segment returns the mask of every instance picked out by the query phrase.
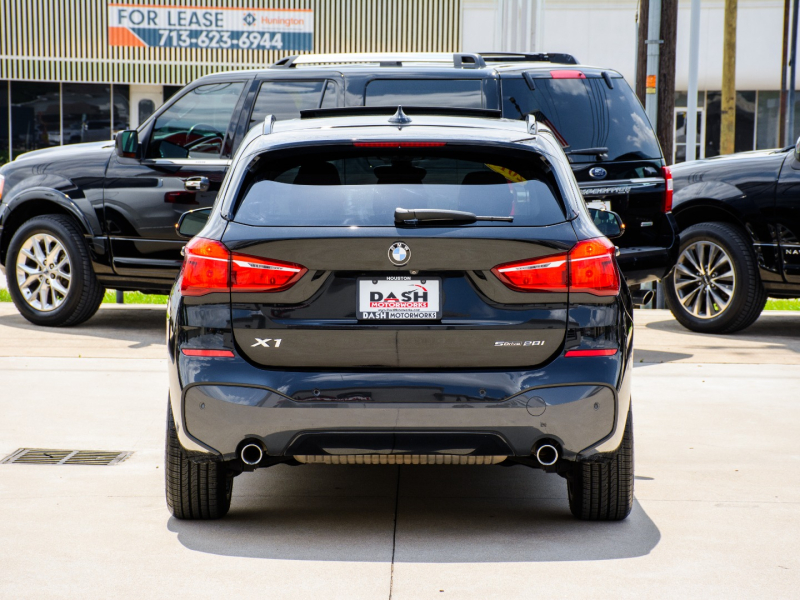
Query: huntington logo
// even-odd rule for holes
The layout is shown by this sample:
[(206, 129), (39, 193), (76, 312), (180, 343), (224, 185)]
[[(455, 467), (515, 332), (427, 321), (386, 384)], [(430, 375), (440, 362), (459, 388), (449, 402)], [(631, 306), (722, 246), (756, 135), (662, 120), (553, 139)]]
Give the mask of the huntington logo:
[(256, 17), (251, 13), (247, 13), (244, 17), (243, 19), (246, 25), (250, 26), (254, 25), (256, 21)]

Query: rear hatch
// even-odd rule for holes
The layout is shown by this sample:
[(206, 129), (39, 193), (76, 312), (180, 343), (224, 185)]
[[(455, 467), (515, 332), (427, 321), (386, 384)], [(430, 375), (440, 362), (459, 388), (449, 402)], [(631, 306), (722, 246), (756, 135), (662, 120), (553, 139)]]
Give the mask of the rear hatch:
[(589, 68), (539, 69), (513, 76), (504, 75), (502, 79), (503, 113), (505, 117), (522, 119), (530, 113), (551, 129), (563, 146), (587, 203), (620, 213), (626, 226), (626, 234), (615, 242), (621, 249), (620, 265), (625, 269), (626, 249), (641, 251), (648, 247), (658, 247), (662, 250), (672, 244), (672, 230), (667, 221), (666, 211), (671, 209), (671, 194), (667, 194), (662, 152), (646, 114), (630, 87), (618, 73)]
[[(223, 241), (233, 254), (231, 263), (232, 313), (236, 345), (250, 360), (262, 366), (325, 369), (515, 369), (539, 366), (561, 350), (566, 331), (568, 294), (558, 279), (566, 276), (563, 256), (577, 241), (571, 224), (565, 221), (562, 196), (546, 160), (531, 151), (420, 142), (373, 142), (343, 146), (322, 146), (263, 154), (251, 164)], [(463, 211), (482, 216), (513, 217), (513, 221), (481, 221), (459, 224), (450, 220), (394, 220), (396, 208)], [(539, 264), (519, 279), (514, 262)], [(511, 263), (511, 271), (495, 270)], [(541, 257), (555, 256), (551, 264)]]

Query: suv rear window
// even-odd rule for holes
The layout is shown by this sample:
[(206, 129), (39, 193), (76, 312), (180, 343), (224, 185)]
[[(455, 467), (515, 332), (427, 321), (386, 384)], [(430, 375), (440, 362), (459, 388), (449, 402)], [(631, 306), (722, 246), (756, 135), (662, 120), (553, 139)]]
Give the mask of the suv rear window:
[(564, 220), (563, 204), (554, 175), (546, 161), (534, 152), (454, 148), (400, 148), (384, 149), (347, 146), (288, 155), (285, 150), (273, 158), (269, 153), (259, 157), (251, 165), (241, 187), (235, 221), (248, 225), (267, 226), (394, 226), (395, 208), (415, 209), (428, 208), (468, 211), (482, 216), (514, 216), (513, 222), (477, 222), (473, 226), (535, 226), (555, 224)]
[[(589, 78), (583, 79), (572, 78), (566, 79), (532, 78), (535, 88), (531, 90), (523, 78), (506, 78), (502, 79), (503, 103), (503, 115), (508, 118), (524, 119), (527, 114), (533, 113), (538, 120), (552, 129), (567, 151), (601, 147), (608, 147), (608, 160), (620, 161), (625, 160), (660, 159), (661, 151), (649, 121), (632, 90), (622, 78), (612, 78), (613, 89), (609, 88), (603, 78)], [(573, 154), (569, 158), (575, 163), (596, 162), (596, 156)]]
[(367, 83), (364, 104), (368, 106), (409, 106), (475, 108), (483, 108), (484, 100), (482, 88), (482, 81), (478, 79), (462, 80), (440, 80), (428, 79), (422, 80), (400, 79), (390, 79), (382, 80), (378, 79)]

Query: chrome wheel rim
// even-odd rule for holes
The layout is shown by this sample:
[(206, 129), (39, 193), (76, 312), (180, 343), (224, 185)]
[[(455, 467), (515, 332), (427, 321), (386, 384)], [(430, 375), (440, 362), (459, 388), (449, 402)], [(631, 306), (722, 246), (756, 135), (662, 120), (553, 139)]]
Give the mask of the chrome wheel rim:
[(70, 258), (61, 241), (49, 234), (37, 233), (27, 239), (22, 245), (16, 257), (16, 276), (19, 289), (28, 305), (40, 312), (50, 312), (60, 307), (69, 295), (72, 276)]
[(736, 280), (732, 260), (722, 247), (710, 241), (699, 241), (690, 245), (681, 252), (674, 271), (673, 280), (674, 290), (682, 307), (688, 314), (701, 319), (710, 319), (718, 317), (729, 308), (736, 289)]

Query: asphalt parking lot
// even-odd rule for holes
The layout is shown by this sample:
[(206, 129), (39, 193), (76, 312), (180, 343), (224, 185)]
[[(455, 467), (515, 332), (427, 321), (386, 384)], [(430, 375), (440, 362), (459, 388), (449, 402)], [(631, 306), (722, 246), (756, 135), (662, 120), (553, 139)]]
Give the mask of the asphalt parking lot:
[(800, 314), (766, 313), (749, 330), (729, 336), (703, 336), (683, 330), (666, 311), (638, 311), (633, 405), (636, 443), (636, 504), (630, 519), (621, 523), (583, 523), (570, 517), (563, 479), (522, 467), (373, 467), (279, 466), (237, 478), (231, 514), (219, 522), (181, 522), (170, 517), (164, 502), (162, 461), (166, 397), (163, 308), (103, 306), (97, 317), (75, 329), (51, 330), (30, 326), (9, 303), (0, 304), (0, 459), (22, 447), (133, 451), (132, 457), (115, 466), (0, 465), (0, 598), (172, 598), (178, 593), (185, 597), (348, 598), (773, 598), (797, 597), (800, 577)]

